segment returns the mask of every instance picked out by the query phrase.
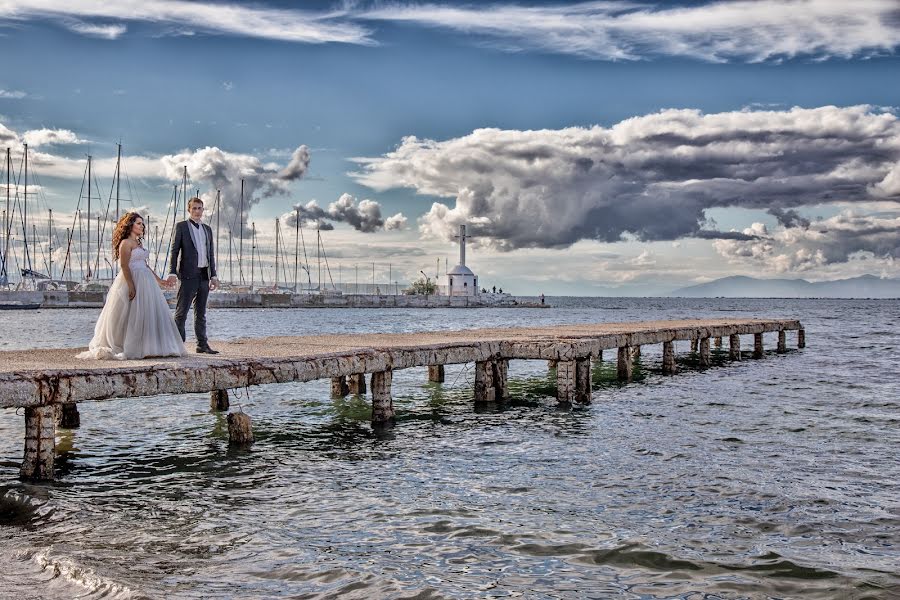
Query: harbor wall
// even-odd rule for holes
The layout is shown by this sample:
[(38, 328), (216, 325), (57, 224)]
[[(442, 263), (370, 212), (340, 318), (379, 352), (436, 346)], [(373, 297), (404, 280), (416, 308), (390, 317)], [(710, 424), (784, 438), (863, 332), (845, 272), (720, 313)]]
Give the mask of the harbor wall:
[[(531, 302), (522, 302), (507, 294), (490, 294), (472, 297), (431, 295), (347, 294), (343, 295), (246, 293), (214, 292), (209, 295), (208, 307), (213, 308), (462, 308), (485, 307), (541, 307), (542, 305)], [(0, 290), (0, 303), (40, 304), (42, 308), (102, 308), (105, 298), (105, 292), (47, 291), (16, 291)], [(164, 292), (169, 304), (174, 308), (175, 292)]]

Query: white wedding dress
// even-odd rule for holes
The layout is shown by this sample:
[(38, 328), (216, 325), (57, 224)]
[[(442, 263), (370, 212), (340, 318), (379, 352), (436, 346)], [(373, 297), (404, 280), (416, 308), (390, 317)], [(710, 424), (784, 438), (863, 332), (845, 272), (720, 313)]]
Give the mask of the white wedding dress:
[(128, 285), (123, 273), (119, 272), (109, 290), (105, 303), (95, 327), (94, 334), (87, 351), (78, 354), (76, 358), (89, 359), (111, 359), (122, 360), (169, 356), (183, 356), (187, 353), (168, 305), (153, 273), (146, 262), (149, 252), (140, 246), (132, 251), (129, 264), (135, 288), (135, 297), (130, 302)]

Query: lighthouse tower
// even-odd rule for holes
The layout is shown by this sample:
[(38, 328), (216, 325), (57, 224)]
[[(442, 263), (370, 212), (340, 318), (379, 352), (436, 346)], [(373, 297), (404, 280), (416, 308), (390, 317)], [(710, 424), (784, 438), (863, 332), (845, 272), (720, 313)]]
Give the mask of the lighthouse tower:
[(478, 281), (477, 277), (465, 264), (465, 257), (466, 239), (471, 236), (466, 236), (466, 225), (459, 225), (459, 235), (455, 236), (459, 241), (460, 253), (459, 264), (447, 273), (447, 288), (449, 296), (475, 296), (479, 294)]

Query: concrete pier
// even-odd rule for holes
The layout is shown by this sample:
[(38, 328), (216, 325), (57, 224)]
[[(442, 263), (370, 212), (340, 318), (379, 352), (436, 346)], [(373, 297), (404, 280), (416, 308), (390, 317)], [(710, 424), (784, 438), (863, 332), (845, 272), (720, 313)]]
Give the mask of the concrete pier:
[(228, 411), (230, 406), (228, 392), (227, 390), (214, 390), (210, 392), (210, 408), (215, 411)]
[[(408, 334), (360, 334), (242, 339), (216, 343), (219, 355), (192, 354), (184, 357), (118, 361), (89, 361), (76, 359), (78, 348), (0, 352), (0, 408), (25, 408), (25, 451), (21, 473), (24, 478), (50, 479), (53, 473), (56, 406), (118, 398), (225, 391), (258, 385), (330, 379), (341, 395), (346, 381), (349, 393), (365, 394), (365, 374), (372, 373), (373, 423), (389, 422), (394, 416), (391, 393), (392, 371), (409, 368), (475, 363), (475, 402), (504, 402), (508, 397), (508, 361), (513, 360), (557, 361), (558, 400), (570, 403), (590, 403), (590, 358), (601, 356), (603, 350), (618, 349), (618, 375), (626, 381), (632, 374), (632, 349), (642, 345), (663, 344), (663, 372), (675, 371), (675, 341), (702, 340), (701, 357), (708, 356), (710, 337), (726, 336), (739, 348), (739, 335), (754, 335), (754, 355), (762, 356), (762, 335), (768, 332), (803, 331), (799, 320), (705, 320), (583, 324), (530, 328), (427, 332)], [(245, 443), (252, 438), (249, 419), (231, 414), (229, 424), (235, 423), (234, 443)], [(805, 344), (805, 335), (798, 334), (798, 346)]]
[(778, 332), (777, 346), (776, 351), (778, 353), (787, 353), (786, 344), (786, 333), (782, 330)]
[(801, 328), (801, 329), (797, 330), (797, 347), (800, 349), (805, 348), (806, 344), (805, 339), (805, 330)]
[(759, 359), (763, 358), (764, 353), (763, 342), (763, 336), (762, 332), (754, 333), (754, 344), (753, 359)]
[(347, 380), (347, 376), (342, 375), (331, 378), (331, 396), (335, 398), (340, 398), (345, 397), (351, 392)]
[(77, 407), (77, 404), (71, 403), (66, 403), (59, 405), (59, 412), (57, 416), (57, 425), (63, 429), (75, 429), (80, 427), (80, 414)]

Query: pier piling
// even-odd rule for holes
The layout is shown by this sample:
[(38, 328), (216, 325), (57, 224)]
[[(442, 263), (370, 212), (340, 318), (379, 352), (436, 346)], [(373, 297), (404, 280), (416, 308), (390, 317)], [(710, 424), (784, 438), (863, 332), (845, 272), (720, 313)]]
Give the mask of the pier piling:
[(786, 334), (784, 330), (778, 331), (777, 346), (776, 353), (782, 354), (787, 352), (786, 345)]
[(252, 424), (250, 416), (242, 412), (229, 413), (227, 417), (227, 421), (229, 437), (229, 443), (233, 445), (247, 445), (254, 442), (254, 436), (252, 430)]
[(495, 370), (493, 361), (489, 360), (485, 361), (476, 361), (475, 368), (474, 399), (477, 404), (496, 402), (497, 393), (494, 383), (494, 372)]
[(53, 406), (25, 407), (25, 446), (24, 457), (20, 472), (21, 478), (32, 479), (52, 479), (55, 453), (55, 412)]
[(797, 332), (797, 347), (801, 349), (805, 348), (806, 344), (805, 337), (805, 330), (800, 328)]
[(591, 377), (591, 359), (588, 357), (575, 359), (575, 402), (582, 404), (590, 404), (592, 400)]
[(754, 344), (753, 359), (759, 359), (763, 358), (764, 351), (763, 342), (763, 333), (754, 333)]
[(493, 362), (493, 380), (495, 391), (495, 397), (497, 402), (507, 402), (509, 398), (508, 377), (508, 359), (498, 359)]
[(699, 346), (699, 342), (698, 338), (692, 338), (691, 341), (691, 353), (697, 353), (698, 351)]
[(212, 390), (210, 393), (210, 406), (213, 411), (228, 411), (230, 407), (228, 394), (227, 390)]
[(391, 389), (392, 383), (392, 370), (373, 372), (371, 378), (372, 404), (372, 422), (379, 425), (391, 423), (395, 417), (395, 412), (392, 401)]
[(714, 347), (718, 349), (722, 348), (723, 346), (723, 341), (722, 336), (716, 336), (714, 339)]
[(740, 338), (740, 334), (731, 334), (729, 337), (729, 345), (730, 343), (729, 355), (730, 359), (738, 361), (741, 360)]
[(365, 395), (367, 390), (366, 389), (365, 373), (350, 374), (348, 378), (349, 388), (349, 393), (355, 395)]
[(57, 420), (57, 426), (62, 429), (75, 429), (80, 427), (80, 415), (76, 403), (67, 403), (59, 405), (59, 410), (56, 416)]
[(631, 381), (633, 373), (633, 366), (631, 348), (630, 346), (623, 346), (618, 348), (617, 376), (619, 381)]
[(443, 364), (439, 364), (435, 365), (428, 365), (428, 381), (435, 383), (443, 383), (445, 380), (445, 370)]
[(331, 377), (331, 396), (334, 398), (340, 398), (345, 397), (351, 392), (347, 381), (347, 377), (343, 375), (335, 377)]
[(699, 352), (700, 356), (699, 361), (700, 368), (707, 368), (711, 366), (710, 349), (710, 338), (707, 336), (703, 336), (699, 342)]
[(641, 347), (640, 345), (636, 345), (632, 347), (632, 360), (639, 360), (641, 357)]
[(672, 375), (676, 373), (675, 349), (675, 345), (674, 341), (663, 342), (663, 361), (662, 370), (664, 374)]

